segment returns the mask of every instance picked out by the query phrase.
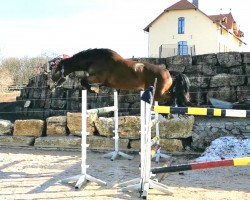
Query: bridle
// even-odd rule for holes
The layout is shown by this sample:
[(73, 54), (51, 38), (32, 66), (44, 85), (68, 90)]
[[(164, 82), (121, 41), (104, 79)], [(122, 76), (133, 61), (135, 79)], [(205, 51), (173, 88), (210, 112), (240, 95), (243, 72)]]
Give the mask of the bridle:
[[(61, 77), (55, 82), (54, 83), (55, 88), (57, 85), (58, 87), (59, 82), (64, 78), (64, 71), (65, 73), (64, 65), (62, 65), (62, 67), (60, 71), (61, 71)], [(56, 64), (56, 66), (57, 66), (57, 65)]]

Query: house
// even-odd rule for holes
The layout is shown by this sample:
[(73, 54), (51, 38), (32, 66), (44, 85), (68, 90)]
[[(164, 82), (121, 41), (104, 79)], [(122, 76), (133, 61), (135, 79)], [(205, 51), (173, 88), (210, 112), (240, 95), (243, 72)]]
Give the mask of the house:
[(182, 0), (167, 8), (147, 26), (143, 29), (148, 33), (148, 57), (167, 57), (177, 55), (194, 55), (212, 53), (236, 51), (241, 51), (242, 47), (247, 44), (242, 39), (244, 35), (243, 31), (238, 30), (236, 22), (233, 17), (232, 13), (208, 16), (198, 8), (198, 0), (193, 0), (193, 4), (186, 0)]

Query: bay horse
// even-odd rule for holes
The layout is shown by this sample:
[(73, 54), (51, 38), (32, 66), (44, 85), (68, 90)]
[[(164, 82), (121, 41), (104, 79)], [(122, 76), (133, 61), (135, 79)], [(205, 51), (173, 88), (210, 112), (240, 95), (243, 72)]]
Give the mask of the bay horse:
[(91, 84), (97, 84), (115, 89), (130, 90), (134, 91), (137, 90), (146, 90), (149, 86), (153, 86), (156, 78), (157, 78), (157, 84), (155, 90), (154, 100), (171, 104), (175, 103), (180, 106), (184, 106), (189, 100), (189, 82), (187, 77), (183, 74), (176, 72), (170, 72), (166, 69), (160, 66), (144, 62), (138, 62), (124, 58), (114, 51), (109, 49), (89, 49), (78, 53), (68, 58), (60, 60), (51, 70), (52, 76), (52, 80), (56, 83), (64, 79), (65, 76), (75, 71), (86, 71), (88, 74), (87, 78), (85, 82), (85, 87), (89, 90)]

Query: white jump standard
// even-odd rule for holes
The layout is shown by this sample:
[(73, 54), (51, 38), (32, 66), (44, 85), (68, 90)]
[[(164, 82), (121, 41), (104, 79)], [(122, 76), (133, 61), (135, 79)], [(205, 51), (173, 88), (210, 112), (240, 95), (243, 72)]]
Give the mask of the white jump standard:
[(114, 92), (114, 106), (99, 108), (91, 109), (87, 110), (87, 91), (83, 89), (82, 94), (82, 145), (81, 143), (82, 151), (81, 173), (82, 174), (71, 177), (65, 179), (60, 182), (65, 183), (73, 182), (77, 181), (76, 186), (75, 184), (75, 189), (80, 189), (83, 184), (88, 181), (96, 182), (97, 183), (101, 185), (106, 185), (106, 182), (103, 181), (87, 174), (85, 170), (89, 167), (86, 164), (86, 148), (90, 145), (86, 144), (86, 139), (88, 134), (87, 129), (87, 119), (90, 114), (106, 113), (114, 111), (115, 125), (115, 138), (114, 136), (115, 142), (115, 151), (104, 155), (104, 157), (111, 156), (111, 160), (113, 161), (118, 155), (122, 156), (128, 159), (133, 159), (133, 156), (128, 155), (119, 151), (119, 146), (118, 125), (118, 98), (117, 91)]
[(107, 185), (107, 183), (90, 175), (88, 175), (86, 171), (87, 171), (88, 165), (86, 165), (86, 149), (88, 145), (86, 144), (87, 130), (87, 92), (88, 91), (84, 90), (82, 92), (82, 142), (81, 146), (82, 150), (82, 155), (81, 170), (81, 174), (61, 180), (62, 183), (76, 182), (75, 189), (80, 189), (84, 183), (88, 182), (86, 181), (91, 181), (101, 185)]
[(121, 156), (130, 160), (133, 159), (133, 156), (131, 156), (120, 151), (119, 150), (119, 141), (118, 126), (119, 122), (118, 121), (119, 117), (118, 119), (118, 95), (116, 90), (114, 93), (114, 104), (113, 108), (114, 114), (114, 121), (115, 119), (114, 126), (114, 130), (115, 136), (113, 138), (115, 141), (115, 150), (112, 152), (108, 153), (102, 156), (104, 157), (108, 157), (112, 156), (111, 157), (112, 162), (114, 160), (119, 156)]
[(139, 190), (143, 198), (146, 199), (150, 188), (153, 188), (157, 190), (167, 194), (170, 195), (172, 194), (165, 185), (151, 179), (152, 174), (151, 171), (151, 125), (152, 127), (151, 118), (151, 112), (152, 104), (153, 103), (149, 104), (143, 101), (141, 101), (141, 177), (139, 178), (133, 179), (123, 183), (117, 185), (120, 187), (123, 187), (122, 190), (123, 191)]

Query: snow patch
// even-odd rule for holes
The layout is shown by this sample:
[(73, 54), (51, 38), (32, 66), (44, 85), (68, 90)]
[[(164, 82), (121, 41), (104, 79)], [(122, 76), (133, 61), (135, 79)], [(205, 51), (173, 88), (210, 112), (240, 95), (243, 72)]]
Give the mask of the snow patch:
[(232, 136), (225, 136), (227, 137), (222, 137), (215, 140), (211, 143), (211, 144), (200, 157), (195, 160), (195, 161), (200, 162), (215, 160), (230, 159), (244, 157), (249, 157), (250, 155), (250, 138), (244, 138), (246, 139), (241, 138), (237, 138)]

